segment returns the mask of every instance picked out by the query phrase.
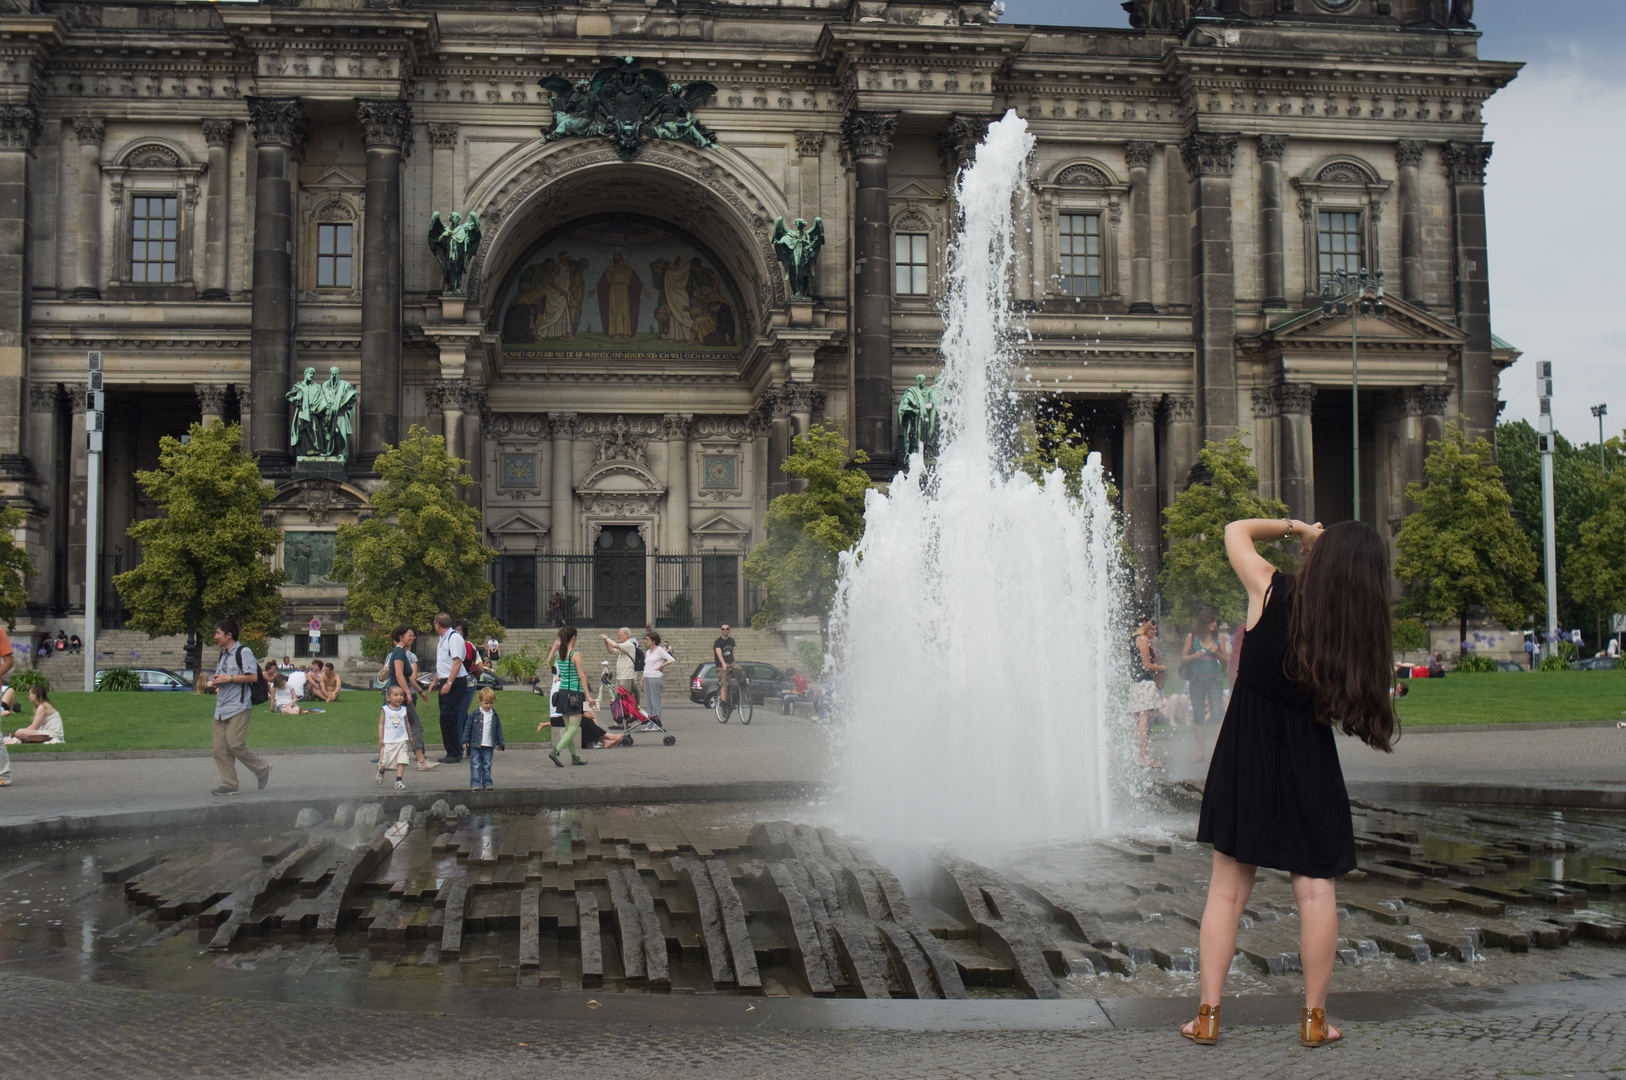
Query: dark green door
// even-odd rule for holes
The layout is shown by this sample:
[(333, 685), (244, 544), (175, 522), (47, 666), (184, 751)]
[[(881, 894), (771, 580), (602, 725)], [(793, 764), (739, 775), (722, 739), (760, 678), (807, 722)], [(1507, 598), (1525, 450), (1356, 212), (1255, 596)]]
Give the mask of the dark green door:
[(626, 626), (635, 630), (643, 626), (645, 621), (646, 554), (637, 526), (605, 526), (600, 533), (595, 551), (594, 617), (597, 625), (609, 627)]

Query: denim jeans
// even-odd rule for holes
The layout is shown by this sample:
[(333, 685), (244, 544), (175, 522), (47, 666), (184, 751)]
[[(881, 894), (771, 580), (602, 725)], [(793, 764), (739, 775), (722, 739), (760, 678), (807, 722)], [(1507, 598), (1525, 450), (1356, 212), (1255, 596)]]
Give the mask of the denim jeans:
[(494, 752), (494, 747), (486, 746), (471, 746), (469, 750), (470, 787), (488, 787), (493, 786), (491, 771)]
[(439, 691), (439, 713), (441, 732), (447, 756), (454, 761), (462, 759), (461, 732), (473, 691), (461, 678), (456, 686)]
[(1191, 718), (1193, 724), (1219, 724), (1223, 721), (1225, 712), (1223, 681), (1220, 676), (1195, 676), (1188, 681), (1188, 690), (1191, 706)]

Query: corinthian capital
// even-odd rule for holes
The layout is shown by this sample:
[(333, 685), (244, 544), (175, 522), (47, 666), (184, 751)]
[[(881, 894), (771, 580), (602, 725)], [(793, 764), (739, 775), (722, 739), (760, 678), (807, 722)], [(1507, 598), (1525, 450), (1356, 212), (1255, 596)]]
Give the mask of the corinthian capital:
[(668, 414), (662, 417), (662, 428), (663, 436), (669, 441), (687, 440), (691, 436), (694, 425), (694, 417), (690, 414)]
[(895, 112), (853, 111), (846, 116), (842, 129), (844, 138), (854, 158), (871, 157), (886, 158), (889, 154), (899, 115)]
[(103, 141), (105, 129), (105, 122), (102, 118), (85, 116), (73, 118), (72, 123), (77, 141), (82, 145), (90, 145), (99, 147)]
[(401, 151), (412, 141), (411, 112), (409, 104), (405, 101), (390, 99), (356, 99), (358, 121), (363, 131), (365, 145), (369, 148), (385, 148)]
[(1131, 140), (1125, 143), (1125, 153), (1126, 165), (1130, 168), (1144, 168), (1149, 166), (1153, 154), (1157, 148), (1157, 144), (1150, 141)]
[(250, 97), (245, 100), (249, 110), (249, 120), (257, 146), (280, 146), (293, 147), (302, 143), (306, 136), (306, 121), (301, 102), (295, 98), (278, 98)]
[(41, 130), (41, 122), (38, 108), (31, 102), (0, 105), (0, 149), (14, 149), (31, 150)]
[(940, 149), (950, 165), (956, 169), (972, 159), (977, 147), (986, 136), (991, 121), (996, 118), (983, 114), (953, 113), (940, 138)]
[(229, 147), (234, 134), (235, 122), (231, 120), (216, 120), (203, 120), (202, 128), (206, 143), (210, 147)]
[(1230, 176), (1233, 170), (1235, 153), (1241, 135), (1235, 133), (1192, 132), (1181, 143), (1182, 155), (1190, 175), (1194, 179), (1206, 176)]
[(1492, 152), (1493, 143), (1481, 142), (1450, 141), (1445, 144), (1443, 157), (1450, 180), (1454, 184), (1483, 184), (1485, 179), (1485, 169)]
[(1313, 384), (1284, 382), (1276, 385), (1274, 390), (1277, 403), (1282, 414), (1308, 414), (1311, 410), (1316, 392)]
[(432, 123), (427, 125), (429, 141), (433, 149), (455, 149), (459, 133), (459, 123)]
[(1154, 394), (1128, 394), (1124, 402), (1124, 417), (1132, 423), (1151, 422), (1155, 421), (1157, 411), (1161, 401), (1161, 396)]
[(1415, 167), (1420, 165), (1426, 144), (1419, 140), (1398, 140), (1395, 149), (1397, 165), (1401, 167)]
[(1273, 161), (1280, 162), (1284, 154), (1287, 140), (1284, 136), (1262, 134), (1257, 137), (1257, 153), (1261, 161)]

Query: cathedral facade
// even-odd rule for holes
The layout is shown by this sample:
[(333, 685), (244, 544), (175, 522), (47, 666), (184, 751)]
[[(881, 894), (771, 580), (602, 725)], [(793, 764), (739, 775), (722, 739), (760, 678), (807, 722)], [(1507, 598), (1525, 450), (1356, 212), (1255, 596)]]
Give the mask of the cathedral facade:
[[(87, 546), (98, 554), (102, 624), (122, 618), (109, 578), (138, 559), (125, 530), (152, 511), (132, 475), (155, 464), (159, 438), (213, 418), (238, 420), (276, 495), (290, 618), (342, 624), (343, 590), (328, 578), (334, 528), (365, 510), (377, 454), (421, 425), (465, 458), (496, 560), (496, 616), (512, 627), (577, 622), (682, 625), (748, 618), (754, 603), (739, 566), (787, 481), (779, 469), (795, 433), (833, 422), (887, 479), (897, 463), (896, 404), (917, 375), (935, 373), (954, 180), (990, 121), (1013, 109), (1036, 135), (1016, 296), (1025, 317), (1023, 403), (1065, 417), (1103, 456), (1122, 494), (1129, 538), (1144, 566), (1157, 561), (1161, 509), (1185, 486), (1202, 443), (1239, 435), (1251, 446), (1262, 490), (1305, 520), (1350, 518), (1359, 463), (1361, 516), (1392, 536), (1429, 439), (1451, 421), (1489, 435), (1498, 411), (1497, 373), (1518, 355), (1490, 334), (1482, 106), (1519, 66), (1479, 59), (1470, 3), (1434, 0), (1134, 0), (1118, 29), (1009, 26), (983, 0), (424, 0), (302, 0), (232, 4), (33, 0), (0, 11), (0, 499), (28, 512), (19, 534), (37, 568), (21, 632), (83, 621)], [(319, 470), (294, 459), (288, 393), (309, 369), (357, 389), (348, 462)], [(87, 537), (87, 353), (105, 365), (105, 458), (100, 535)], [(825, 239), (803, 296), (791, 287), (773, 244), (777, 220), (819, 222)], [(480, 233), (456, 290), (426, 238), (454, 213)], [(1385, 317), (1322, 305), (1326, 283), (1382, 274)]]

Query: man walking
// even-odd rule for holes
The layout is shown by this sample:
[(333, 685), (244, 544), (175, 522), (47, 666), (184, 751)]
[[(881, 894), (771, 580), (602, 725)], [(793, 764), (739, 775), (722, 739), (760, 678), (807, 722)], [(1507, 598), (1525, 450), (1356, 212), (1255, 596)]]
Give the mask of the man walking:
[(600, 635), (610, 654), (615, 657), (615, 665), (614, 676), (617, 686), (628, 691), (633, 697), (635, 702), (639, 700), (638, 671), (636, 665), (637, 643), (625, 626), (618, 630), (617, 640), (613, 640), (606, 635)]
[(221, 650), (210, 685), (216, 694), (213, 729), (213, 755), (222, 783), (211, 793), (217, 796), (232, 796), (239, 793), (236, 762), (240, 761), (256, 776), (259, 788), (264, 790), (269, 780), (272, 766), (246, 746), (246, 734), (252, 707), (251, 685), (261, 676), (252, 652), (238, 642), (240, 630), (236, 620), (226, 618), (217, 622), (213, 638)]
[(730, 635), (730, 626), (725, 624), (720, 627), (720, 636), (714, 641), (713, 650), (718, 667), (719, 698), (723, 705), (724, 717), (731, 713), (729, 693), (734, 661), (735, 642)]
[(443, 611), (435, 615), (434, 624), (438, 637), (436, 652), (436, 676), (429, 690), (438, 691), (440, 724), (446, 756), (439, 760), (443, 764), (456, 764), (462, 761), (461, 732), (470, 694), (466, 671), (466, 641), (453, 627), (451, 615)]

